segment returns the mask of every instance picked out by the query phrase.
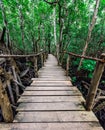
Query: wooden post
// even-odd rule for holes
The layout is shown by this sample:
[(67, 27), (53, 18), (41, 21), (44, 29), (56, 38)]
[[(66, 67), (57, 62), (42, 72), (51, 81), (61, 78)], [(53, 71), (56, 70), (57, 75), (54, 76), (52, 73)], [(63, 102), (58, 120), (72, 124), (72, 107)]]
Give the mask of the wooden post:
[[(16, 80), (17, 82), (17, 77), (16, 73), (15, 68), (16, 67), (12, 66), (13, 76), (15, 81)], [(14, 83), (16, 88), (16, 94), (18, 100), (19, 97), (19, 88), (16, 82)]]
[(69, 70), (70, 60), (70, 55), (68, 55), (66, 66), (66, 76), (70, 75), (69, 74)]
[(44, 65), (44, 63), (43, 54), (41, 54), (41, 62), (42, 68)]
[(46, 60), (48, 57), (48, 53), (46, 51)]
[(34, 67), (35, 77), (38, 78), (38, 70), (37, 61), (37, 57), (34, 57)]
[(12, 104), (14, 104), (15, 106), (15, 102), (14, 97), (10, 83), (9, 79), (8, 81), (7, 79), (7, 85), (10, 97)]
[[(97, 64), (94, 72), (93, 77), (91, 81), (91, 83), (88, 94), (86, 102), (86, 109), (89, 111), (91, 111), (93, 107), (94, 100), (97, 92), (98, 87), (102, 74), (104, 70), (105, 63), (103, 62), (97, 62)], [(100, 58), (104, 60), (105, 60), (105, 54), (102, 54)]]
[(13, 120), (13, 113), (9, 99), (7, 95), (7, 93), (5, 89), (4, 90), (3, 85), (1, 79), (0, 80), (0, 105), (2, 112), (3, 117), (6, 123), (7, 122), (12, 122)]
[(46, 51), (44, 54), (44, 62), (46, 62)]

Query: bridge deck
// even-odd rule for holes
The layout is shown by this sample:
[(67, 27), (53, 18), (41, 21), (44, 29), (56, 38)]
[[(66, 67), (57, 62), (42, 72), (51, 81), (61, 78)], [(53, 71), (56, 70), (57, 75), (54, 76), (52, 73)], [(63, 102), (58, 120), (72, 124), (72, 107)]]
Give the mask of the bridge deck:
[(18, 102), (19, 104), (17, 111), (18, 112), (15, 118), (13, 123), (9, 124), (0, 124), (0, 130), (102, 130), (102, 128), (99, 123), (93, 112), (87, 112), (84, 107), (83, 104), (84, 100), (81, 94), (77, 88), (77, 87), (73, 86), (70, 80), (70, 78), (65, 76), (65, 71), (59, 66), (57, 66), (57, 62), (54, 56), (50, 55), (49, 56), (47, 62), (46, 62), (44, 67), (39, 71), (39, 78), (35, 79), (31, 79), (33, 80), (31, 86), (27, 87), (25, 91), (21, 97)]

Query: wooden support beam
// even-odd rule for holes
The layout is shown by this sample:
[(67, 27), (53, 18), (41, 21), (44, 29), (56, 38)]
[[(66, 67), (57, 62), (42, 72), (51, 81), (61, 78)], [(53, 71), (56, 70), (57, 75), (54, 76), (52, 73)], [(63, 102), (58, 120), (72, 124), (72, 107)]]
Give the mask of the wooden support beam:
[(34, 67), (35, 77), (38, 78), (38, 70), (37, 61), (37, 57), (34, 57)]
[[(86, 102), (86, 107), (88, 111), (92, 110), (93, 106), (93, 105), (97, 91), (98, 87), (102, 74), (104, 70), (105, 63), (98, 61), (94, 72), (93, 77), (91, 81), (91, 83), (88, 94)], [(103, 54), (102, 54), (100, 58), (104, 60), (105, 60), (105, 53)]]
[[(17, 80), (17, 76), (15, 71), (15, 67), (13, 66), (12, 65), (12, 69), (14, 80), (18, 81)], [(18, 100), (19, 97), (19, 88), (16, 82), (14, 82), (16, 89), (16, 94)]]
[(6, 123), (7, 122), (12, 122), (13, 120), (13, 113), (9, 99), (7, 95), (7, 93), (5, 89), (4, 90), (3, 85), (1, 79), (0, 80), (0, 104), (2, 112), (3, 117)]
[(42, 68), (44, 65), (44, 58), (42, 53), (41, 55), (41, 62)]
[(15, 105), (14, 95), (13, 94), (10, 82), (10, 80), (7, 80), (7, 85), (10, 97), (12, 104)]
[(66, 66), (66, 76), (70, 75), (69, 74), (69, 70), (70, 60), (70, 55), (68, 55)]
[(44, 62), (46, 62), (47, 57), (45, 52), (44, 54)]

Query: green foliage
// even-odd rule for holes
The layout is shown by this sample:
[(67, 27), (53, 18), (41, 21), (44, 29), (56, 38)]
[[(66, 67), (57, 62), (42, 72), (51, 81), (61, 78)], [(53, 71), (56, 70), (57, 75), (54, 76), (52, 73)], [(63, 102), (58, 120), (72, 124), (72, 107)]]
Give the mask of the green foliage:
[(88, 77), (91, 78), (92, 78), (92, 76), (96, 63), (96, 61), (90, 60), (84, 60), (82, 64), (81, 69), (85, 70), (85, 71), (89, 72)]
[(76, 59), (72, 61), (72, 66), (78, 66), (78, 65), (80, 61), (79, 57), (78, 59), (77, 57)]
[(26, 65), (32, 67), (32, 62), (26, 62)]
[[(40, 38), (38, 42), (38, 48), (40, 52), (40, 49), (44, 48), (48, 49), (49, 40), (51, 44), (51, 49), (53, 52), (56, 50), (56, 46), (54, 43), (54, 35), (53, 12), (53, 8), (56, 7), (56, 24), (57, 44), (59, 41), (59, 33), (60, 29), (59, 22), (59, 8), (58, 4), (54, 6), (48, 4), (42, 0), (20, 0), (22, 1), (15, 0), (9, 1), (11, 0), (1, 0), (4, 6), (7, 24), (8, 30), (9, 28), (9, 33), (12, 44), (14, 46), (23, 50), (25, 49), (26, 51), (27, 52), (32, 52), (33, 50), (33, 44), (36, 44), (36, 41)], [(69, 51), (74, 52), (78, 54), (81, 54), (83, 50), (86, 39), (88, 33), (88, 29), (91, 19), (92, 18), (95, 4), (94, 0), (85, 1), (87, 0), (69, 1), (71, 0), (60, 0), (59, 2), (61, 6), (61, 22), (63, 27), (62, 40), (62, 50), (65, 49)], [(105, 0), (101, 0), (97, 19), (95, 28), (94, 29), (92, 33), (92, 38), (89, 44), (88, 51), (87, 50), (88, 55), (92, 55), (97, 56), (97, 53), (100, 49), (100, 53), (101, 53), (105, 51), (105, 28), (104, 30), (105, 24), (105, 9), (104, 11), (105, 4)], [(21, 26), (22, 18), (21, 20), (20, 16), (22, 13), (23, 22), (23, 26), (24, 40), (25, 48), (24, 47), (23, 45), (21, 33), (22, 33)], [(2, 11), (0, 8), (0, 29), (1, 31), (4, 25), (2, 13)]]
[(76, 79), (75, 75), (73, 78), (72, 76), (72, 82), (75, 83), (77, 79)]

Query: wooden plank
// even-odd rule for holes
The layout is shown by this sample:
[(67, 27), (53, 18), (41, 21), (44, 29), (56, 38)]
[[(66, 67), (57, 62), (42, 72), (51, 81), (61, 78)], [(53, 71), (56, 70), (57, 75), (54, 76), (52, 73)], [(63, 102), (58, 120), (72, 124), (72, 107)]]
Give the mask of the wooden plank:
[(48, 69), (52, 68), (50, 69), (56, 69), (65, 70), (60, 66), (55, 65), (57, 66), (47, 66), (45, 63), (44, 67), (43, 67), (39, 70), (43, 70), (47, 68)]
[(81, 96), (21, 96), (21, 97), (18, 101), (18, 103), (25, 102), (23, 103), (27, 102), (25, 103), (29, 102), (27, 103), (32, 102), (44, 102), (42, 103), (47, 102), (54, 102), (52, 103), (57, 102), (72, 102), (70, 101), (75, 102), (85, 102), (84, 98)]
[(56, 91), (54, 90), (59, 91), (57, 90), (62, 91), (63, 90), (68, 91), (66, 90), (73, 91), (77, 91), (78, 90), (77, 87), (45, 87), (47, 86), (43, 87), (37, 87), (33, 86), (35, 87), (29, 86), (27, 87), (26, 87), (25, 91), (29, 91), (32, 90), (30, 91), (41, 90), (39, 91), (44, 90), (48, 90), (46, 91), (51, 90), (52, 90)]
[(47, 84), (43, 84), (35, 85), (36, 84), (32, 85), (34, 84), (30, 85), (30, 87), (56, 87), (54, 88), (59, 87), (75, 87), (72, 85), (66, 85), (56, 84), (58, 85), (50, 84), (51, 85)]
[(54, 88), (59, 87), (75, 87), (73, 85), (69, 85), (59, 84), (41, 84), (35, 85), (37, 84), (31, 84), (30, 87), (56, 87)]
[(60, 77), (58, 78), (54, 77), (56, 78), (50, 78), (52, 77), (48, 78), (43, 78), (33, 79), (31, 80), (38, 81), (64, 81), (68, 80), (68, 78), (62, 77), (61, 79)]
[(85, 101), (82, 96), (78, 96), (81, 95), (81, 94), (77, 88), (75, 87), (71, 87), (73, 86), (71, 82), (69, 80), (71, 79), (65, 77), (65, 72), (61, 67), (57, 66), (57, 61), (55, 57), (49, 54), (49, 58), (45, 64), (45, 65), (39, 72), (39, 79), (32, 79), (34, 80), (30, 87), (27, 87), (25, 92), (24, 93), (18, 101), (19, 105), (17, 109), (18, 114), (15, 118), (14, 123), (10, 124), (0, 124), (0, 130), (103, 130), (94, 114), (91, 112), (87, 112), (83, 106), (83, 102), (85, 102)]
[(48, 82), (44, 83), (45, 82), (35, 83), (35, 82), (30, 85), (32, 86), (36, 86), (34, 85), (38, 86), (42, 85), (43, 86), (50, 86), (48, 87), (53, 86), (59, 86), (57, 85), (62, 86), (74, 86), (72, 84), (68, 84), (58, 83), (53, 82), (51, 83)]
[(12, 123), (6, 124), (0, 124), (0, 130), (103, 130), (102, 126), (101, 128), (98, 122), (72, 122), (70, 123), (14, 123), (10, 124)]
[(70, 121), (75, 122), (87, 122), (85, 121), (93, 122), (97, 121), (98, 123), (98, 120), (92, 112), (84, 111), (62, 111), (64, 112), (56, 111), (47, 112), (49, 111), (45, 112), (19, 112), (15, 118), (14, 122), (21, 122), (25, 123), (23, 122), (32, 123), (40, 123), (38, 122), (43, 123), (41, 122), (46, 123), (51, 123), (49, 122), (53, 123), (56, 122), (57, 124), (57, 122), (61, 123), (62, 121), (62, 123), (67, 122), (72, 122)]
[(73, 111), (74, 110), (79, 111), (77, 110), (81, 111), (79, 110), (83, 111), (81, 110), (85, 110), (85, 109), (82, 104), (83, 103), (73, 102), (62, 102), (64, 103), (59, 102), (57, 103), (22, 103), (18, 106), (17, 111), (42, 111), (42, 110), (46, 111), (50, 110), (49, 111), (55, 110), (53, 111), (59, 111), (64, 110), (62, 111), (72, 110)]
[[(55, 75), (40, 75), (40, 79), (42, 77), (54, 77), (55, 79)], [(70, 78), (63, 75), (61, 75), (58, 77), (57, 78), (61, 77), (64, 78), (62, 77), (68, 78)]]
[(53, 80), (49, 81), (40, 81), (36, 80), (35, 82), (35, 80), (32, 82), (38, 83), (42, 83), (40, 82), (44, 83), (48, 83), (47, 82), (52, 83), (56, 82), (54, 83), (61, 83), (68, 84), (72, 82), (68, 80), (62, 81), (51, 81)]
[(71, 82), (69, 81), (51, 81), (53, 80), (49, 81), (37, 81), (39, 80), (35, 81), (34, 79), (33, 83), (58, 83), (67, 84), (71, 84)]
[(54, 69), (50, 67), (51, 68), (46, 67), (46, 68), (42, 70), (41, 69), (37, 72), (41, 73), (44, 72), (50, 73), (49, 72), (55, 73), (53, 72), (65, 73), (65, 70), (63, 70), (60, 68), (58, 69), (54, 68)]
[(81, 96), (81, 93), (78, 91), (26, 91), (21, 95), (35, 95), (33, 96), (40, 95), (56, 95), (54, 96), (58, 95), (71, 96), (75, 95), (76, 96)]
[(71, 85), (73, 84), (69, 81), (33, 81), (31, 85), (42, 85), (40, 84), (44, 85), (42, 84), (47, 85), (47, 84), (50, 85), (50, 84), (57, 85)]
[(64, 73), (66, 71), (60, 68), (54, 68), (54, 69), (50, 67), (48, 68), (47, 66), (46, 68), (42, 70), (40, 68), (39, 72), (50, 72), (50, 71), (54, 73), (54, 71), (61, 73)]

